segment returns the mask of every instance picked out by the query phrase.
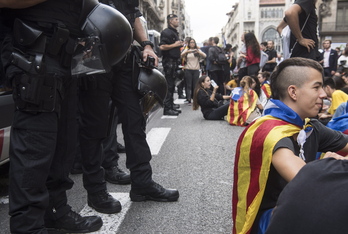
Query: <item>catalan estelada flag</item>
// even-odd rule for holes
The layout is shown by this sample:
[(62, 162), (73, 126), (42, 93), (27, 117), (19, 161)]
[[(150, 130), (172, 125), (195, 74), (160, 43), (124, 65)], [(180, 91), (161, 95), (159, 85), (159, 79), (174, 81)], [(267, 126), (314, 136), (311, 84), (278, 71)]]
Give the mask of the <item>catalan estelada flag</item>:
[(267, 99), (271, 98), (271, 93), (272, 95), (270, 84), (268, 83), (263, 83), (261, 87), (261, 88), (265, 94), (267, 98)]
[(258, 98), (258, 96), (254, 90), (250, 89), (248, 93), (244, 92), (242, 88), (238, 87), (239, 88), (235, 88), (232, 92), (232, 96), (230, 101), (230, 105), (228, 109), (227, 117), (226, 119), (231, 125), (244, 126), (247, 120), (251, 113), (255, 110)]
[[(234, 177), (232, 201), (233, 234), (241, 234), (250, 233), (253, 224), (259, 209), (264, 193), (269, 173), (273, 153), (273, 149), (277, 142), (283, 138), (292, 136), (302, 130), (304, 122), (299, 116), (283, 103), (278, 100), (272, 100), (266, 105), (265, 111), (266, 115), (258, 119), (252, 123), (244, 130), (239, 139), (237, 145), (234, 166)], [(271, 111), (266, 107), (272, 105)]]

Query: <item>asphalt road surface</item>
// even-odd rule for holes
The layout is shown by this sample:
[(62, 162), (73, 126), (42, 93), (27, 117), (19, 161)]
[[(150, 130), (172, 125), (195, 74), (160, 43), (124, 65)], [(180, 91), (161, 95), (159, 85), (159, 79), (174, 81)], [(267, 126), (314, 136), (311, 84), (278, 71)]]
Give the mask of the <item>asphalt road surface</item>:
[[(162, 109), (157, 110), (151, 117), (147, 127), (148, 140), (153, 156), (151, 163), (153, 170), (153, 179), (165, 187), (179, 189), (180, 197), (177, 202), (165, 203), (149, 201), (143, 202), (131, 202), (128, 195), (131, 185), (116, 185), (108, 183), (108, 190), (115, 197), (120, 200), (123, 206), (122, 213), (108, 215), (97, 213), (87, 205), (87, 194), (82, 185), (82, 175), (72, 175), (71, 177), (75, 182), (73, 189), (68, 192), (70, 205), (77, 211), (84, 215), (89, 214), (97, 214), (102, 216), (104, 223), (103, 228), (95, 233), (122, 234), (203, 234), (231, 233), (232, 227), (231, 212), (232, 173), (236, 141), (244, 128), (231, 126), (225, 121), (210, 121), (204, 120), (201, 111), (192, 111), (192, 106), (185, 104), (181, 104), (182, 113), (177, 117), (167, 117), (162, 115)], [(8, 177), (5, 172), (6, 168), (2, 167), (0, 175), (0, 233), (9, 233), (8, 199), (7, 192)], [(125, 154), (121, 154), (120, 167), (126, 170), (125, 165)], [(118, 141), (123, 143), (121, 126), (118, 126)], [(176, 103), (183, 103), (183, 100), (176, 100)]]

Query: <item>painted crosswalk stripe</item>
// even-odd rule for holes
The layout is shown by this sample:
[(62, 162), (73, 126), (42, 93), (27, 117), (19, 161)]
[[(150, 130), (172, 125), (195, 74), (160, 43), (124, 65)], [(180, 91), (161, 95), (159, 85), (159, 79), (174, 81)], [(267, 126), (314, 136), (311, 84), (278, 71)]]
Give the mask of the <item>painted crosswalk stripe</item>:
[(129, 193), (110, 193), (115, 199), (119, 200), (122, 206), (122, 208), (121, 212), (114, 214), (104, 214), (97, 212), (93, 209), (87, 205), (81, 210), (80, 214), (83, 216), (97, 215), (101, 217), (103, 221), (103, 225), (99, 231), (91, 233), (98, 234), (113, 233), (117, 233), (117, 231), (119, 227), (123, 221), (128, 210), (129, 210), (131, 203), (129, 196)]
[(160, 118), (163, 119), (175, 119), (179, 116), (174, 116), (164, 115)]
[(173, 102), (176, 104), (185, 104), (185, 99), (177, 99)]
[(159, 152), (166, 138), (169, 133), (171, 128), (152, 128), (147, 134), (147, 138), (146, 138), (151, 151), (152, 156), (153, 155), (157, 155)]

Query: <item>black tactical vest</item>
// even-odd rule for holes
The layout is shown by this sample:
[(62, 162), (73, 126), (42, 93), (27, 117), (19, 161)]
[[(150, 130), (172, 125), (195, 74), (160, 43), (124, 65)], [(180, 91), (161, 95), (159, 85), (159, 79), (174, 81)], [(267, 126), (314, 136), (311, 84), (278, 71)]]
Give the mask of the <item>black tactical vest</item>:
[(60, 26), (65, 27), (69, 30), (71, 34), (76, 36), (80, 34), (80, 18), (82, 7), (83, 1), (89, 1), (87, 0), (49, 0), (47, 1), (28, 8), (15, 10), (8, 10), (11, 15), (17, 18), (24, 20), (32, 21), (41, 24), (39, 23), (55, 24)]

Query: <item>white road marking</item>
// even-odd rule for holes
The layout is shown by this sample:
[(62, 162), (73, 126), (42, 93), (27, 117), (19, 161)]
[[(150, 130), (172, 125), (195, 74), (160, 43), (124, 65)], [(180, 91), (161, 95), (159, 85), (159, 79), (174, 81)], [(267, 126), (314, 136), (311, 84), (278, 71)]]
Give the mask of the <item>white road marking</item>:
[(101, 217), (103, 221), (103, 225), (99, 231), (95, 232), (91, 232), (97, 234), (116, 233), (119, 227), (123, 221), (128, 210), (129, 210), (131, 203), (129, 196), (129, 193), (110, 193), (113, 197), (120, 201), (122, 208), (121, 212), (116, 214), (103, 214), (96, 211), (87, 205), (81, 210), (80, 214), (83, 216), (97, 215)]
[(176, 104), (186, 104), (183, 102), (187, 99), (177, 99), (173, 102)]
[(160, 118), (163, 119), (175, 119), (179, 116), (174, 116), (164, 115)]
[(159, 152), (165, 140), (171, 129), (172, 128), (152, 128), (147, 134), (147, 138), (146, 138), (151, 151), (152, 156), (153, 155), (157, 155)]

